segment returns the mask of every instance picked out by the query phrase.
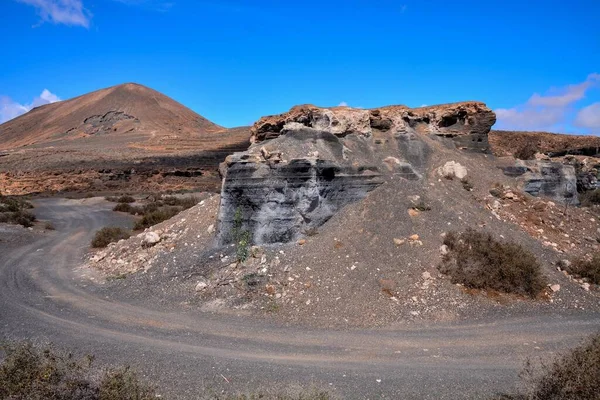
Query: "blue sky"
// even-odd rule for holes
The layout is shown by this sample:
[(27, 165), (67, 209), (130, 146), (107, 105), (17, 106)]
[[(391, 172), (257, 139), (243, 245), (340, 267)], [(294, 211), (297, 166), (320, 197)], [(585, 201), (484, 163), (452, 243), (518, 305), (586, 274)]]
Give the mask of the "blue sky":
[(498, 112), (497, 128), (600, 134), (600, 0), (553, 1), (387, 0), (306, 0), (299, 2), (268, 0), (0, 0), (0, 33), (4, 43), (0, 68), (0, 122), (40, 104), (73, 97), (87, 92), (125, 82), (138, 82), (162, 92), (215, 122), (228, 127), (250, 124), (261, 116), (286, 111), (293, 105), (308, 103), (326, 106), (342, 104), (368, 108), (391, 104), (417, 106), (466, 100), (482, 100)]

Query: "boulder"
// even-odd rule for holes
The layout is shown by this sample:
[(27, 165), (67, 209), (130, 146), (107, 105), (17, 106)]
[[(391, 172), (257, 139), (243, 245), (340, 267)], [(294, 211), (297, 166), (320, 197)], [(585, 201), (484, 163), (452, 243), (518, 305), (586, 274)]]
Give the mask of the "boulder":
[(442, 176), (448, 178), (453, 178), (455, 177), (459, 179), (463, 179), (467, 176), (468, 172), (466, 168), (460, 164), (454, 161), (449, 161), (443, 166), (438, 169), (438, 173)]
[(151, 247), (155, 245), (160, 242), (161, 238), (158, 233), (151, 231), (145, 233), (142, 239), (142, 246), (145, 247)]

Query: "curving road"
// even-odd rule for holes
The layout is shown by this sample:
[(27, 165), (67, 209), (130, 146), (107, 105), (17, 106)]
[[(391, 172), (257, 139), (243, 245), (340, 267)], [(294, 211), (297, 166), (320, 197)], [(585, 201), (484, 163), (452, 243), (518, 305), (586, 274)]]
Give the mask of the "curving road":
[(131, 364), (159, 386), (165, 398), (179, 399), (196, 398), (203, 388), (242, 388), (275, 383), (314, 383), (330, 387), (345, 398), (434, 399), (457, 399), (478, 398), (514, 388), (523, 360), (530, 356), (545, 356), (570, 347), (600, 327), (600, 314), (561, 315), (557, 314), (479, 322), (475, 324), (450, 323), (368, 331), (340, 331), (308, 330), (277, 326), (258, 320), (185, 311), (176, 313), (154, 310), (151, 303), (145, 307), (135, 306), (107, 297), (90, 279), (91, 272), (76, 269), (87, 249), (94, 231), (106, 225), (126, 225), (131, 222), (109, 210), (111, 205), (99, 199), (74, 200), (44, 199), (35, 202), (37, 218), (52, 221), (58, 230), (35, 237), (34, 241), (16, 246), (0, 241), (0, 338), (45, 340), (80, 353), (94, 353), (101, 363)]

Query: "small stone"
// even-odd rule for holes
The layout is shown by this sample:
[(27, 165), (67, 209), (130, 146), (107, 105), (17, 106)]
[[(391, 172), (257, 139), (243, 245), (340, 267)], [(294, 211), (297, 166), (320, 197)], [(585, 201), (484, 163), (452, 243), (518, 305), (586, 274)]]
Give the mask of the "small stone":
[(409, 313), (413, 316), (418, 316), (420, 313), (417, 311), (412, 311)]
[(586, 282), (582, 284), (581, 287), (586, 291), (590, 291), (590, 284)]
[(440, 251), (441, 255), (447, 255), (449, 252), (450, 251), (448, 246), (444, 244), (440, 247)]
[(208, 284), (207, 283), (203, 281), (199, 281), (196, 286), (195, 289), (197, 292), (205, 290), (208, 286)]
[(298, 245), (302, 246), (302, 245), (306, 244), (306, 240), (305, 239), (302, 239), (298, 240)]
[(405, 243), (405, 239), (395, 238), (393, 240), (395, 245), (398, 246), (400, 246), (404, 244)]
[(420, 237), (419, 236), (418, 234), (414, 234), (410, 236), (409, 239), (409, 240), (414, 241), (418, 241)]
[(559, 291), (561, 287), (560, 286), (559, 284), (554, 284), (550, 286), (550, 290), (551, 288), (552, 292), (556, 292), (555, 293)]
[(160, 237), (156, 232), (150, 231), (145, 233), (143, 238), (142, 241), (142, 246), (145, 247), (151, 247), (155, 245), (160, 242), (161, 238)]
[(425, 280), (430, 280), (432, 278), (430, 273), (426, 271), (422, 273), (422, 278)]
[(305, 304), (308, 305), (312, 304), (311, 303), (311, 301), (312, 300), (308, 299)]
[(210, 234), (214, 233), (215, 229), (214, 224), (212, 224), (208, 227), (207, 232)]
[(408, 211), (409, 216), (412, 217), (416, 217), (420, 215), (420, 212), (418, 210), (411, 208)]

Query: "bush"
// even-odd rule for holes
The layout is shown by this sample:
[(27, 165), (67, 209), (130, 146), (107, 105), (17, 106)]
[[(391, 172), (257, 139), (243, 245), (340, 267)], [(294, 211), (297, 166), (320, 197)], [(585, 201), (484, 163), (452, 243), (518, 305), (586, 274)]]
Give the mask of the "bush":
[(45, 221), (44, 228), (46, 230), (56, 230), (55, 226), (49, 221), (47, 221), (46, 223)]
[(131, 196), (128, 196), (127, 195), (119, 197), (117, 201), (120, 203), (133, 203), (137, 200)]
[(331, 400), (338, 398), (335, 396), (327, 390), (319, 388), (315, 386), (311, 387), (303, 387), (299, 385), (291, 385), (284, 387), (281, 385), (276, 384), (271, 387), (258, 389), (250, 392), (233, 394), (208, 392), (199, 397), (200, 400)]
[(586, 191), (580, 194), (580, 199), (581, 203), (583, 206), (587, 206), (600, 205), (600, 189), (594, 189), (596, 190)]
[(583, 258), (574, 261), (568, 269), (568, 272), (579, 276), (582, 278), (588, 278), (591, 282), (595, 284), (600, 285), (600, 253), (595, 253), (590, 260)]
[(197, 198), (193, 196), (180, 198), (173, 196), (168, 196), (162, 199), (162, 201), (165, 204), (171, 206), (180, 206), (184, 209), (189, 209), (195, 205), (199, 202)]
[(72, 400), (148, 400), (156, 398), (154, 389), (139, 382), (135, 373), (128, 368), (116, 369), (105, 371), (93, 367), (93, 357), (88, 356), (81, 359), (76, 359), (70, 354), (59, 352), (52, 348), (41, 349), (27, 344), (12, 344), (2, 347), (5, 356), (0, 368), (0, 399), (23, 400), (38, 400), (49, 399)]
[(177, 208), (164, 208), (146, 214), (138, 221), (136, 223), (133, 230), (142, 230), (150, 227), (167, 220), (173, 217), (178, 214), (181, 210)]
[(35, 215), (28, 211), (19, 211), (15, 212), (6, 212), (0, 213), (0, 223), (18, 224), (27, 227), (32, 227), (36, 219)]
[(120, 212), (125, 212), (129, 213), (131, 211), (132, 207), (130, 204), (126, 203), (118, 203), (113, 209), (113, 211)]
[(104, 248), (109, 244), (113, 242), (117, 242), (122, 239), (126, 239), (130, 237), (129, 231), (119, 227), (105, 227), (97, 231), (91, 243), (92, 247), (97, 248)]
[(534, 159), (534, 157), (538, 150), (537, 145), (530, 141), (526, 143), (513, 154), (515, 158), (522, 160), (530, 160)]
[(480, 289), (489, 289), (507, 293), (514, 293), (534, 298), (545, 288), (547, 283), (541, 272), (541, 267), (534, 255), (518, 244), (497, 241), (489, 234), (469, 229), (462, 233), (449, 232), (444, 239), (444, 244), (448, 247), (449, 251), (439, 268), (441, 272), (450, 276), (453, 283), (460, 283), (469, 288)]
[(565, 400), (569, 399), (586, 400), (598, 400), (600, 396), (598, 389), (598, 382), (600, 382), (600, 334), (595, 334), (581, 345), (564, 355), (557, 358), (549, 364), (542, 364), (536, 367), (529, 359), (526, 363), (521, 375), (525, 388), (526, 393), (513, 396), (503, 396), (504, 399), (541, 400)]

